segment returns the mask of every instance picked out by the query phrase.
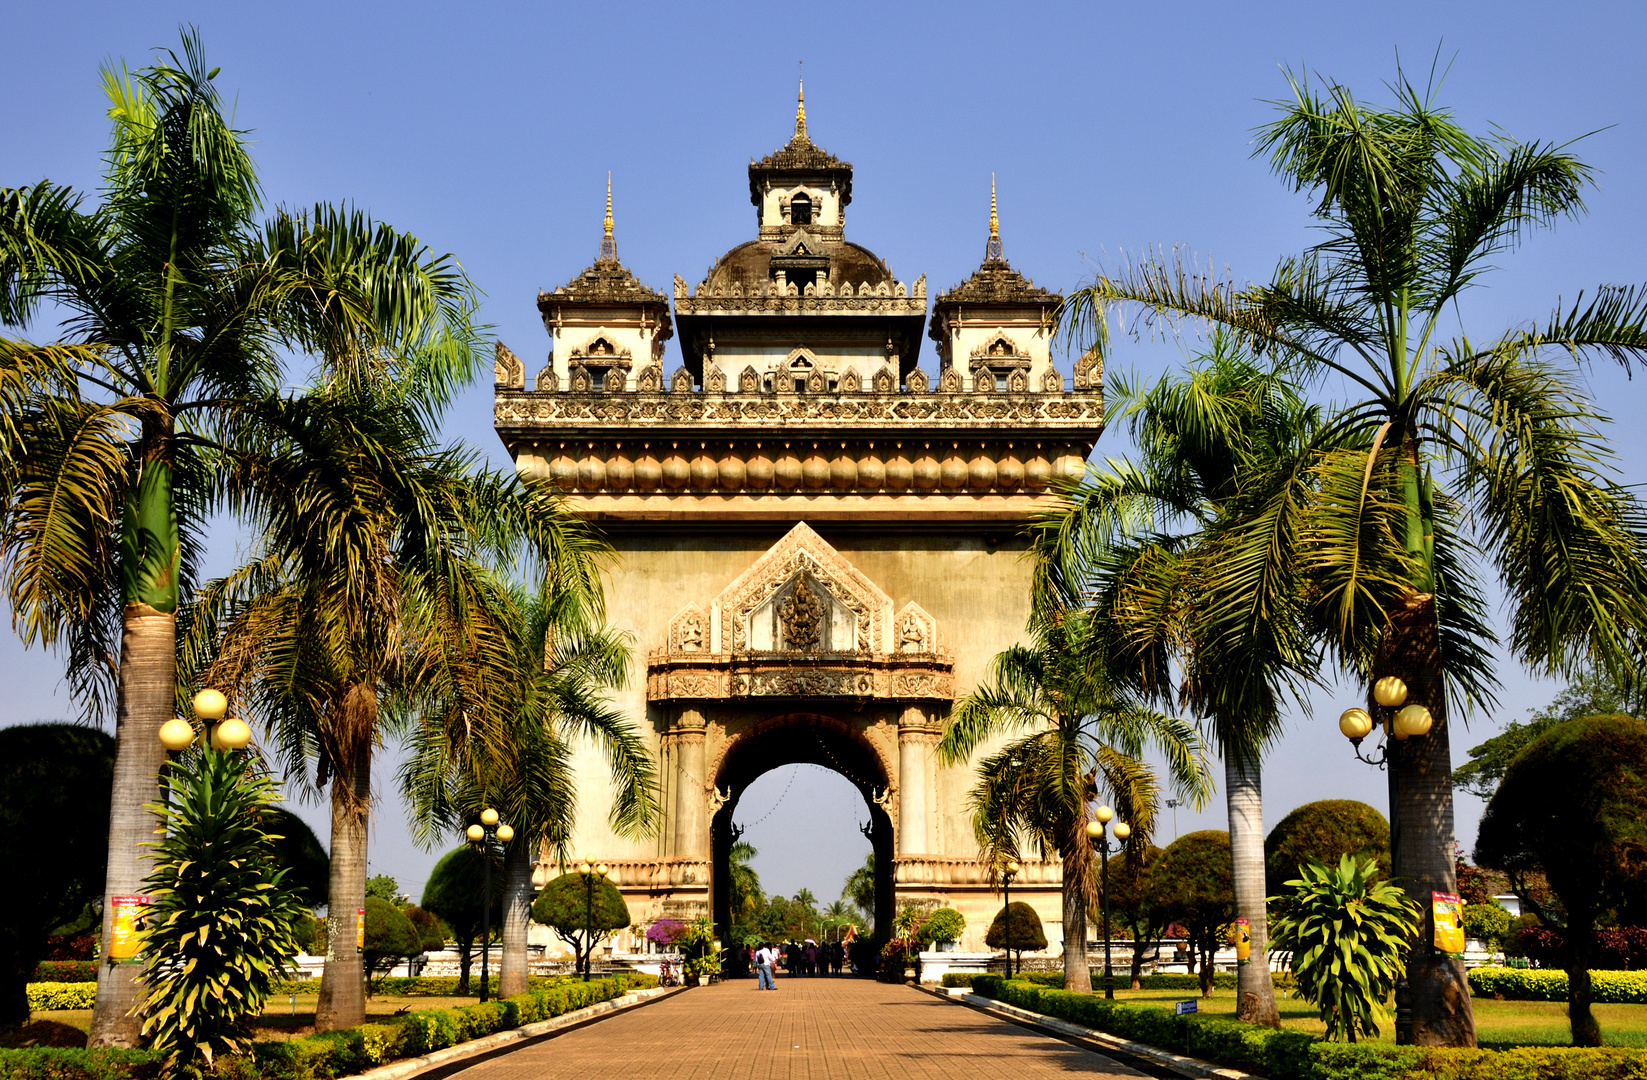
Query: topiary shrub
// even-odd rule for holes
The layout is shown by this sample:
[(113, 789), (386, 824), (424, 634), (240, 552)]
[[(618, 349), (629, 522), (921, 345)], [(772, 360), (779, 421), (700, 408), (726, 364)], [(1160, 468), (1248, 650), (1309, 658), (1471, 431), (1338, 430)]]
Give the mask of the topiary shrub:
[(417, 931), (422, 952), (442, 951), (450, 935), (448, 929), (437, 915), (416, 905), (407, 905), (402, 909), (402, 913)]
[[(1003, 908), (992, 921), (985, 938), (986, 948), (1006, 950), (1009, 941), (1011, 949), (1021, 966), (1023, 950), (1038, 951), (1046, 948), (1047, 942), (1040, 918), (1030, 905), (1021, 901), (1011, 903), (1010, 908)], [(1007, 933), (1009, 909), (1010, 913), (1010, 938)]]
[(631, 917), (621, 894), (608, 880), (574, 873), (562, 875), (550, 881), (530, 906), (532, 920), (548, 926), (574, 948), (580, 970), (587, 975), (593, 948), (614, 931), (626, 928), (631, 924)]
[(1197, 956), (1203, 996), (1210, 996), (1213, 988), (1212, 957), (1226, 938), (1225, 929), (1235, 917), (1232, 857), (1228, 833), (1220, 830), (1203, 830), (1184, 835), (1163, 851), (1150, 872), (1150, 888), (1166, 919), (1184, 926), (1189, 936), (1192, 956)]
[(374, 976), (386, 975), (398, 963), (406, 958), (420, 954), (424, 949), (418, 931), (400, 909), (391, 902), (376, 896), (367, 896), (364, 903), (365, 912), (364, 945), (362, 952), (362, 960), (370, 989)]
[(1507, 910), (1497, 903), (1484, 903), (1466, 903), (1462, 915), (1462, 924), (1467, 936), (1487, 942), (1490, 947), (1496, 945), (1508, 932), (1514, 919)]
[(1377, 860), (1379, 879), (1390, 877), (1390, 828), (1384, 816), (1371, 805), (1356, 800), (1330, 799), (1305, 804), (1289, 813), (1272, 829), (1265, 842), (1266, 881), (1269, 894), (1275, 895), (1286, 891), (1285, 882), (1300, 877), (1302, 867), (1311, 862), (1335, 867), (1342, 856), (1349, 855), (1358, 865), (1369, 858)]
[(965, 930), (965, 919), (959, 911), (949, 906), (933, 910), (921, 925), (919, 932), (923, 941), (929, 943), (957, 941)]

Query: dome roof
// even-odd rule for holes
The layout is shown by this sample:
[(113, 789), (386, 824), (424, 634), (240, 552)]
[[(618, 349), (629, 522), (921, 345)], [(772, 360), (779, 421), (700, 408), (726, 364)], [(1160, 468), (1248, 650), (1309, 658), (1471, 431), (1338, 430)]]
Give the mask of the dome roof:
[[(755, 240), (738, 245), (720, 258), (711, 269), (706, 280), (711, 289), (723, 290), (736, 283), (743, 292), (758, 291), (762, 283), (771, 279), (771, 261), (786, 244), (774, 241)], [(886, 264), (866, 248), (845, 240), (814, 240), (814, 250), (828, 258), (829, 281), (838, 286), (847, 282), (857, 289), (864, 285), (894, 284), (894, 278)]]

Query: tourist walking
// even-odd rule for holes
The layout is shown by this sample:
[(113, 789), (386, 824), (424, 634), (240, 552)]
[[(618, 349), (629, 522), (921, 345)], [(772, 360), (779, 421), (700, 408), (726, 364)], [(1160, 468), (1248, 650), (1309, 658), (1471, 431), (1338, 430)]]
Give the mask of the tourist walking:
[(773, 974), (773, 966), (776, 960), (775, 951), (770, 944), (763, 943), (760, 949), (756, 950), (754, 957), (758, 979), (757, 990), (775, 990), (775, 984)]

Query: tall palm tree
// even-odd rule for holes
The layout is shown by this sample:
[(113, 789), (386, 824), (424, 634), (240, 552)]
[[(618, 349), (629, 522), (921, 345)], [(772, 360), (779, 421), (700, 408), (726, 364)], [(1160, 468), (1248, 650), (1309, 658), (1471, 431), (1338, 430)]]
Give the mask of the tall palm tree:
[(1086, 952), (1086, 913), (1094, 899), (1093, 849), (1086, 833), (1093, 800), (1107, 790), (1120, 817), (1135, 830), (1129, 844), (1146, 843), (1153, 827), (1159, 784), (1142, 757), (1148, 747), (1163, 754), (1173, 787), (1197, 807), (1210, 795), (1210, 781), (1199, 736), (1189, 723), (1151, 710), (1119, 686), (1104, 650), (1093, 647), (1105, 630), (1088, 610), (1068, 610), (1037, 619), (1032, 626), (1033, 644), (1013, 646), (994, 657), (989, 679), (956, 705), (938, 748), (940, 761), (960, 764), (997, 738), (1015, 736), (979, 762), (979, 779), (970, 795), (975, 827), (993, 881), (1023, 835), (1042, 852), (1056, 851), (1061, 859), (1065, 989), (1088, 991), (1091, 987)]
[[(261, 191), (243, 135), (227, 123), (197, 34), (185, 32), (182, 58), (169, 51), (138, 72), (107, 66), (102, 73), (113, 130), (101, 203), (48, 181), (23, 189), (0, 189), (0, 322), (25, 328), (46, 302), (65, 314), (62, 342), (46, 345), (0, 338), (0, 485), (5, 583), (15, 622), (27, 644), (66, 645), (70, 688), (94, 713), (115, 705), (117, 744), (105, 896), (141, 891), (154, 819), (144, 806), (159, 801), (160, 725), (174, 714), (177, 612), (193, 581), (208, 516), (223, 500), (215, 454), (241, 434), (244, 402), (263, 399), (279, 386), (274, 331), (280, 300), (250, 248)], [(136, 968), (104, 965), (92, 1024), (91, 1045), (135, 1046), (139, 1032), (130, 1010), (139, 998)]]
[[(1181, 703), (1206, 719), (1223, 759), (1237, 914), (1248, 920), (1254, 952), (1264, 956), (1267, 933), (1261, 766), (1263, 751), (1281, 730), (1279, 699), (1313, 676), (1315, 665), (1302, 616), (1301, 580), (1285, 562), (1279, 575), (1225, 559), (1224, 529), (1266, 503), (1270, 489), (1297, 474), (1314, 417), (1293, 386), (1237, 351), (1228, 335), (1215, 334), (1212, 349), (1183, 372), (1142, 388), (1113, 376), (1108, 396), (1112, 421), (1125, 420), (1139, 448), (1139, 460), (1096, 469), (1064, 495), (1065, 507), (1036, 526), (1038, 604), (1057, 608), (1092, 606), (1115, 632), (1109, 646), (1139, 692), (1165, 702)], [(1250, 964), (1238, 971), (1238, 1019), (1279, 1026), (1269, 965)]]
[(534, 860), (546, 845), (556, 861), (566, 861), (579, 801), (571, 744), (580, 737), (592, 740), (607, 755), (615, 794), (608, 819), (616, 835), (642, 838), (654, 831), (660, 818), (655, 764), (631, 721), (608, 703), (607, 694), (627, 681), (630, 647), (627, 638), (590, 623), (587, 596), (582, 589), (559, 590), (551, 579), (536, 595), (508, 594), (513, 608), (493, 617), (516, 628), (507, 670), (489, 671), (481, 684), (499, 699), (490, 708), (504, 720), (500, 740), (465, 738), (471, 702), (448, 698), (424, 700), (417, 685), (409, 702), (410, 753), (401, 771), (402, 790), (413, 809), (413, 837), (432, 846), (445, 834), (474, 822), (483, 808), (493, 807), (514, 830), (514, 839), (504, 847), (500, 997), (526, 991), (528, 935)]
[[(1565, 360), (1606, 357), (1626, 364), (1647, 355), (1647, 291), (1609, 286), (1556, 311), (1543, 326), (1517, 326), (1495, 337), (1447, 336), (1459, 299), (1494, 261), (1540, 227), (1581, 214), (1591, 171), (1566, 147), (1471, 135), (1401, 74), (1391, 108), (1362, 104), (1346, 87), (1329, 82), (1320, 93), (1296, 77), (1278, 118), (1259, 130), (1258, 148), (1286, 184), (1311, 196), (1322, 242), (1282, 262), (1266, 284), (1242, 285), (1205, 276), (1177, 261), (1152, 256), (1071, 294), (1057, 314), (1066, 332), (1103, 350), (1107, 312), (1130, 305), (1151, 325), (1186, 318), (1224, 328), (1244, 346), (1273, 354), (1306, 383), (1330, 377), (1350, 390), (1350, 399), (1326, 409), (1311, 442), (1308, 474), (1278, 488), (1245, 528), (1230, 531), (1229, 560), (1280, 571), (1282, 557), (1294, 558), (1305, 577), (1313, 627), (1340, 667), (1366, 683), (1396, 675), (1433, 718), (1429, 734), (1391, 746), (1395, 875), (1427, 910), (1429, 892), (1456, 892), (1450, 756), (1450, 708), (1491, 700), (1491, 643), (1476, 566), (1492, 567), (1511, 605), (1509, 649), (1518, 660), (1552, 673), (1590, 662), (1621, 672), (1641, 652), (1647, 623), (1647, 521), (1634, 497), (1614, 483), (1599, 410)], [(1474, 1028), (1462, 963), (1420, 947), (1407, 956), (1411, 1028), (1398, 1024), (1397, 1039), (1424, 1045), (1474, 1045)]]
[(874, 919), (876, 892), (876, 873), (875, 856), (873, 850), (866, 855), (865, 863), (850, 874), (843, 886), (842, 897), (851, 901), (866, 921), (872, 923)]

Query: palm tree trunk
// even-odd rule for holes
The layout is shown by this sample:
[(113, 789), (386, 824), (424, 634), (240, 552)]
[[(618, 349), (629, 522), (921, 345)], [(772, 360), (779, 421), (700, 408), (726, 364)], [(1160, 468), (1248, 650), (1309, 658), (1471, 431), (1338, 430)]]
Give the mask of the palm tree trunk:
[[(108, 958), (114, 908), (111, 897), (140, 894), (148, 868), (141, 844), (154, 840), (155, 818), (144, 806), (160, 801), (158, 774), (166, 755), (159, 739), (159, 727), (172, 715), (175, 698), (176, 616), (142, 603), (130, 603), (124, 607), (117, 711), (116, 756), (111, 797), (101, 956)], [(139, 1020), (130, 1014), (142, 994), (141, 964), (104, 964), (99, 967), (97, 994), (89, 1037), (91, 1047), (137, 1047), (139, 1040)]]
[[(336, 770), (331, 787), (331, 830), (328, 917), (335, 930), (329, 934), (316, 1015), (316, 1028), (319, 1032), (352, 1027), (365, 1022), (365, 991), (362, 958), (356, 947), (355, 914), (364, 905), (369, 831), (371, 744), (370, 725), (365, 738), (350, 738), (343, 744), (348, 750), (333, 761)], [(353, 687), (345, 694), (340, 722), (359, 733), (360, 711), (369, 712), (375, 722), (375, 695), (363, 688)]]
[(1086, 816), (1084, 806), (1079, 817), (1073, 817), (1066, 823), (1063, 847), (1061, 851), (1064, 989), (1089, 993), (1092, 987), (1086, 943), (1087, 933), (1087, 912), (1094, 899), (1092, 867), (1093, 851), (1086, 834)]
[(1433, 892), (1457, 892), (1454, 817), (1449, 732), (1433, 593), (1409, 593), (1393, 616), (1374, 675), (1397, 674), (1408, 686), (1407, 702), (1427, 706), (1433, 719), (1428, 735), (1391, 742), (1391, 839), (1393, 876), (1422, 908), (1419, 939), (1408, 953), (1406, 991), (1397, 990), (1397, 1041), (1422, 1046), (1475, 1047), (1476, 1039), (1470, 996), (1463, 963), (1433, 949)]
[(530, 846), (523, 837), (506, 848), (502, 902), (502, 937), (503, 945), (500, 969), (498, 997), (505, 998), (526, 992), (528, 984), (528, 951), (527, 938), (530, 921), (530, 906), (532, 897)]
[(1267, 949), (1265, 838), (1262, 810), (1261, 767), (1254, 755), (1251, 761), (1235, 747), (1225, 747), (1225, 771), (1236, 915), (1248, 919), (1251, 962), (1237, 967), (1237, 1020), (1279, 1028), (1280, 1023)]

